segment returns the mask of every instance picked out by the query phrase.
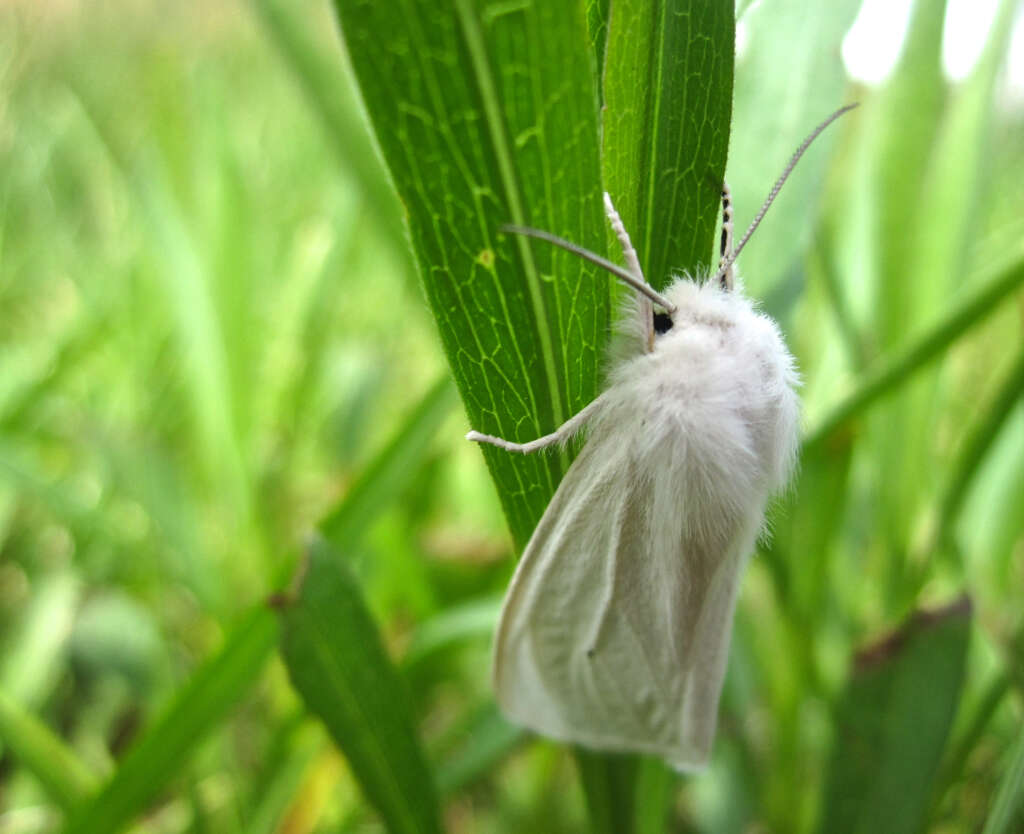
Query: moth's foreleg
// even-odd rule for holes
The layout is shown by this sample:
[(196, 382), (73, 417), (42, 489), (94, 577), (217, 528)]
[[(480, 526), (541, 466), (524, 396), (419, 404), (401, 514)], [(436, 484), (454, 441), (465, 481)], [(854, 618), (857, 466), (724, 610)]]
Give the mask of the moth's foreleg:
[(599, 410), (603, 398), (599, 397), (560, 426), (555, 432), (525, 443), (512, 442), (496, 436), (486, 435), (476, 431), (470, 431), (466, 436), (467, 440), (494, 445), (507, 451), (527, 454), (560, 444), (566, 443), (583, 428), (587, 421)]

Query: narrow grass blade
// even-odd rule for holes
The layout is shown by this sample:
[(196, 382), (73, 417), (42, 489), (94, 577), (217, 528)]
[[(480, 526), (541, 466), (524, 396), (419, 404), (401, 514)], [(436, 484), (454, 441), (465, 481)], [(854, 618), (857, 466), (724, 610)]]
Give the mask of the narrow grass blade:
[(67, 834), (88, 834), (118, 830), (147, 808), (181, 769), (204, 739), (225, 719), (262, 673), (264, 663), (278, 641), (278, 624), (274, 613), (261, 606), (244, 617), (229, 634), (222, 649), (195, 672), (162, 716), (133, 746), (119, 763), (116, 771), (99, 794), (75, 813), (66, 830)]
[(345, 162), (345, 171), (355, 177), (359, 184), (368, 209), (381, 228), (386, 230), (394, 247), (404, 252), (408, 250), (408, 242), (401, 216), (401, 207), (389, 185), (373, 140), (361, 116), (358, 98), (351, 79), (347, 77), (335, 56), (322, 55), (300, 23), (300, 8), (277, 0), (252, 0), (252, 4), (266, 31), (291, 69), (314, 111), (321, 120), (330, 139), (331, 147)]
[(282, 615), (282, 652), (292, 681), (307, 707), (319, 716), (344, 754), (369, 801), (377, 808), (391, 834), (441, 832), (437, 794), (418, 739), (403, 683), (388, 657), (358, 585), (342, 558), (320, 541), (311, 546), (307, 565), (294, 599), (285, 604)]
[(697, 0), (672, 0), (666, 3), (652, 3), (648, 0), (616, 0), (611, 11), (604, 68), (603, 167), (607, 188), (636, 248), (645, 277), (657, 289), (663, 288), (675, 273), (712, 267), (714, 233), (729, 141), (733, 81), (734, 15), (732, 2)]
[(1001, 302), (1024, 282), (1024, 258), (1018, 256), (1008, 264), (998, 269), (945, 314), (927, 330), (889, 358), (883, 360), (860, 381), (856, 389), (826, 415), (807, 435), (804, 444), (805, 449), (821, 444), (836, 431), (858, 416), (877, 400), (896, 388), (915, 373), (932, 361), (992, 311)]
[(905, 626), (858, 655), (857, 661), (837, 714), (838, 725), (820, 818), (820, 831), (832, 834), (866, 834), (883, 830), (889, 834), (917, 834), (924, 822), (938, 767), (957, 708), (964, 675), (971, 618), (971, 602), (965, 597), (939, 611), (918, 613)]
[(1008, 766), (991, 806), (982, 834), (1009, 834), (1014, 831), (1019, 831), (1021, 823), (1024, 822), (1024, 732), (1021, 732), (1011, 754)]
[(444, 794), (454, 793), (486, 774), (493, 772), (495, 765), (509, 754), (527, 738), (525, 730), (506, 722), (493, 701), (471, 716), (470, 720), (458, 727), (458, 733), (461, 743), (455, 748), (438, 757), (436, 767), (439, 790)]
[(432, 442), (441, 423), (451, 413), (454, 403), (454, 391), (449, 378), (445, 376), (436, 381), (416, 406), (385, 448), (379, 452), (338, 504), (318, 525), (323, 536), (337, 548), (350, 548), (363, 532), (389, 498), (393, 498), (409, 476), (410, 471), (423, 456), (428, 445)]
[(35, 776), (52, 799), (66, 810), (73, 809), (88, 797), (97, 785), (94, 775), (72, 750), (35, 715), (21, 706), (4, 691), (0, 690), (0, 739), (6, 746), (6, 752)]
[[(581, 2), (490, 4), (481, 0), (455, 0), (441, 5), (411, 1), (334, 0), (348, 52), (370, 118), (397, 191), (407, 209), (411, 236), (425, 288), (457, 384), (475, 430), (524, 441), (550, 432), (596, 396), (599, 365), (608, 333), (609, 278), (570, 254), (496, 231), (504, 224), (539, 227), (601, 254), (606, 242), (598, 152), (597, 95), (592, 48)], [(568, 455), (516, 456), (488, 447), (483, 449), (517, 544), (524, 546), (567, 465)]]

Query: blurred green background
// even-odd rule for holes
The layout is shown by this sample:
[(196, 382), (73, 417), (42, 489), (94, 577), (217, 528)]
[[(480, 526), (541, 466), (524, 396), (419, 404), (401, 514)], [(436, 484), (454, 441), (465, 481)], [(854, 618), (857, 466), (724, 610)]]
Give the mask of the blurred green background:
[[(405, 239), (399, 206), (371, 144), (344, 62), (333, 11), (325, 4), (23, 1), (0, 6), (0, 834), (59, 830), (65, 819), (110, 819), (138, 831), (321, 832), (382, 830), (345, 761), (296, 695), (278, 655), (268, 596), (287, 587), (310, 530), (339, 541), (403, 679), (451, 831), (592, 831), (572, 755), (560, 746), (522, 737), (494, 715), (488, 680), (488, 636), (515, 558), (497, 497), (454, 392)], [(827, 784), (844, 754), (835, 717), (857, 700), (846, 683), (854, 650), (902, 623), (916, 608), (941, 606), (966, 591), (975, 603), (965, 668), (948, 687), (956, 718), (926, 771), (917, 830), (979, 831), (999, 799), (1009, 804), (1004, 831), (1024, 831), (1021, 723), (1024, 706), (1024, 310), (1017, 277), (1024, 265), (1024, 90), (1008, 76), (1016, 4), (1003, 0), (979, 62), (954, 83), (940, 69), (944, 3), (918, 1), (896, 72), (871, 86), (844, 78), (838, 49), (859, 4), (803, 14), (799, 3), (763, 1), (742, 15), (729, 172), (743, 226), (798, 140), (824, 114), (852, 99), (863, 103), (784, 194), (741, 260), (748, 288), (780, 321), (803, 372), (809, 446), (799, 483), (773, 515), (776, 535), (745, 576), (715, 758), (707, 774), (683, 778), (646, 765), (639, 784), (667, 808), (667, 831), (812, 831), (844, 789)], [(881, 382), (885, 397), (837, 417), (836, 406), (906, 360), (908, 375)], [(110, 777), (145, 783), (115, 789), (125, 808), (76, 818)], [(178, 737), (144, 748), (147, 734), (171, 713)], [(795, 98), (821, 105), (809, 122), (784, 110)], [(228, 683), (188, 689), (211, 663)], [(788, 48), (800, 27), (816, 27), (802, 50)], [(969, 305), (992, 281), (1003, 282), (987, 302)], [(129, 773), (117, 763), (143, 745)]]

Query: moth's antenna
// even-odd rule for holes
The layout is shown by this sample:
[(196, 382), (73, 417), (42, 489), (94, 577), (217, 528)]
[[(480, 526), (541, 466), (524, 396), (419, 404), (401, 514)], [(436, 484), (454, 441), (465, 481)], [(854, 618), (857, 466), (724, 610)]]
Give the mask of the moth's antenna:
[(654, 289), (627, 270), (602, 257), (579, 246), (547, 232), (530, 227), (514, 225), (501, 225), (498, 230), (502, 232), (527, 236), (545, 241), (572, 253), (606, 270), (644, 295), (670, 313), (675, 312), (676, 307)]
[(816, 127), (807, 137), (796, 150), (782, 173), (775, 183), (765, 201), (742, 237), (729, 256), (721, 263), (715, 276), (715, 280), (720, 280), (733, 264), (751, 236), (758, 226), (789, 176), (804, 153), (813, 142), (828, 126), (842, 115), (858, 106), (857, 102), (838, 109)]

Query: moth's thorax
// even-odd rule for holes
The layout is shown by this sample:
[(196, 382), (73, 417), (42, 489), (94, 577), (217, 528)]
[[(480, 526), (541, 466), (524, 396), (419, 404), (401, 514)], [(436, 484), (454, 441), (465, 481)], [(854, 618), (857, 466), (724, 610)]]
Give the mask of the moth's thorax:
[(757, 311), (743, 294), (683, 278), (674, 282), (664, 293), (676, 308), (672, 316), (672, 327), (655, 338), (652, 350), (617, 364), (611, 371), (607, 408), (592, 431), (617, 436), (616, 442), (631, 442), (644, 466), (675, 466), (680, 482), (700, 484), (704, 473), (719, 471), (714, 489), (723, 489), (722, 504), (742, 505), (734, 490), (758, 502), (785, 483), (792, 465), (797, 440), (798, 402), (795, 391), (798, 381), (793, 361), (773, 320)]

